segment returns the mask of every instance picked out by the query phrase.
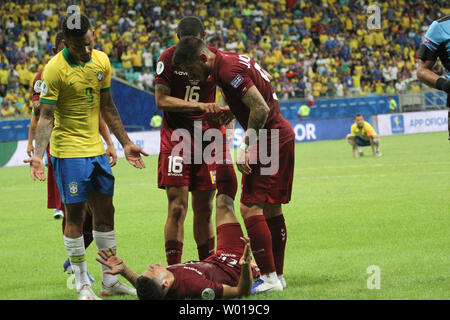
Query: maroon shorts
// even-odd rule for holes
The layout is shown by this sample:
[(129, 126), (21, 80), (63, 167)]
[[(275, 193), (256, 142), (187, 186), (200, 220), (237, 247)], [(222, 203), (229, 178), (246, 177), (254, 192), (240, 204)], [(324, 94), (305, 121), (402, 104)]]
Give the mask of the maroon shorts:
[(169, 152), (164, 152), (159, 154), (158, 165), (158, 187), (163, 189), (167, 186), (189, 186), (189, 191), (202, 190), (216, 190), (216, 174), (214, 165), (209, 165), (203, 162), (200, 164), (188, 164), (184, 163), (183, 158), (179, 156), (174, 156)]
[(64, 205), (63, 205), (61, 196), (57, 186), (54, 174), (53, 166), (50, 158), (49, 145), (47, 148), (48, 165), (48, 169), (47, 186), (48, 194), (47, 205), (48, 209), (53, 209), (64, 210)]
[[(291, 198), (293, 180), (294, 166), (295, 141), (294, 137), (287, 139), (282, 139), (279, 144), (278, 161), (278, 166), (274, 166), (272, 162), (268, 164), (261, 164), (260, 161), (250, 165), (252, 171), (250, 175), (242, 175), (242, 182), (241, 203), (255, 204), (258, 203), (283, 204), (288, 203)], [(256, 150), (250, 150), (250, 156), (257, 154)], [(264, 173), (264, 170), (274, 172), (271, 174)], [(272, 166), (272, 170), (267, 169)], [(270, 150), (270, 144), (267, 149)]]

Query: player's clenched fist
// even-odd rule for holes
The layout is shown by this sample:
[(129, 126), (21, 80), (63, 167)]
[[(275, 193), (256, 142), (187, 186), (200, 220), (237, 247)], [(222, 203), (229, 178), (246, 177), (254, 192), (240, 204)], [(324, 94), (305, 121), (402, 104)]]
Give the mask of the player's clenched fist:
[(220, 106), (219, 108), (219, 105), (215, 103), (199, 103), (199, 108), (202, 112), (209, 113), (220, 113), (222, 110)]

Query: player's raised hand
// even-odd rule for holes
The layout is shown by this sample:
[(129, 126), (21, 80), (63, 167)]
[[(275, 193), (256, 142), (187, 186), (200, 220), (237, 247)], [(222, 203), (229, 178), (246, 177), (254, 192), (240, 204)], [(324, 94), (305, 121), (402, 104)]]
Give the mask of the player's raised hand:
[(132, 143), (131, 143), (124, 145), (124, 152), (125, 156), (129, 163), (135, 167), (140, 169), (145, 168), (145, 164), (142, 159), (141, 155), (148, 156), (148, 155), (143, 149)]
[(29, 163), (30, 165), (30, 174), (32, 179), (35, 180), (37, 179), (41, 181), (45, 181), (45, 167), (44, 163), (42, 159), (36, 156), (34, 156), (24, 160), (24, 163)]
[(104, 273), (106, 274), (110, 274), (114, 275), (119, 274), (125, 269), (125, 264), (124, 264), (122, 259), (116, 256), (113, 250), (110, 247), (109, 252), (107, 252), (103, 249), (101, 249), (98, 253), (98, 254), (101, 258), (102, 259), (96, 258), (98, 262), (106, 266), (112, 270), (105, 270)]
[(251, 253), (250, 240), (248, 237), (244, 237), (244, 236), (240, 238), (243, 242), (244, 244), (244, 250), (239, 262), (240, 265), (251, 263)]

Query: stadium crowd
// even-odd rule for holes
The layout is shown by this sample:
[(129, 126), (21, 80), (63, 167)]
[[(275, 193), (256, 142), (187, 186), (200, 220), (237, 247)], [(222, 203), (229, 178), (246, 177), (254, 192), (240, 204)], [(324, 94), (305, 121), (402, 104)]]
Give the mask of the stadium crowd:
[[(260, 63), (273, 77), (273, 84), (281, 99), (333, 97), (338, 96), (420, 92), (421, 86), (416, 75), (417, 49), (430, 22), (446, 15), (437, 8), (443, 8), (445, 1), (437, 0), (416, 1), (412, 0), (379, 1), (381, 28), (368, 30), (367, 26), (369, 1), (333, 0), (310, 1), (302, 0), (275, 0), (183, 1), (112, 0), (86, 1), (77, 1), (80, 10), (90, 17), (95, 28), (96, 48), (108, 53), (115, 75), (144, 90), (153, 90), (156, 63), (162, 50), (177, 43), (175, 29), (180, 18), (187, 15), (195, 15), (203, 20), (206, 30), (208, 43), (222, 50), (230, 50), (249, 55)], [(31, 0), (3, 2), (0, 9), (0, 92), (1, 118), (31, 114), (31, 88), (35, 74), (44, 67), (51, 57), (52, 48), (59, 24), (68, 13), (68, 6), (72, 3), (53, 0), (42, 2)], [(435, 69), (439, 73), (442, 67), (438, 64)]]

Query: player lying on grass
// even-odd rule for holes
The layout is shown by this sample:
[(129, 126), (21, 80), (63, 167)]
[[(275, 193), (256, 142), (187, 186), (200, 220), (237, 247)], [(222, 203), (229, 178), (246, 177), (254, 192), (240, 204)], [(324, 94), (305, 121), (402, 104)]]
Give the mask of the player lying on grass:
[(358, 150), (359, 156), (363, 156), (364, 152), (361, 147), (367, 146), (371, 146), (374, 158), (382, 155), (379, 149), (380, 139), (373, 128), (367, 121), (366, 122), (361, 114), (357, 114), (354, 116), (355, 122), (351, 127), (351, 133), (347, 135), (346, 139), (352, 147), (352, 156), (356, 158), (356, 150)]
[(203, 298), (208, 300), (233, 298), (251, 295), (253, 276), (256, 269), (252, 267), (251, 258), (250, 239), (243, 236), (242, 230), (235, 215), (230, 211), (224, 211), (216, 215), (217, 237), (217, 249), (216, 253), (201, 261), (191, 261), (166, 267), (161, 264), (149, 265), (147, 269), (139, 275), (127, 266), (113, 251), (100, 250), (97, 254), (101, 257), (96, 260), (110, 269), (103, 272), (112, 275), (122, 275), (136, 288), (139, 299), (144, 300), (180, 299), (188, 298), (195, 299)]

